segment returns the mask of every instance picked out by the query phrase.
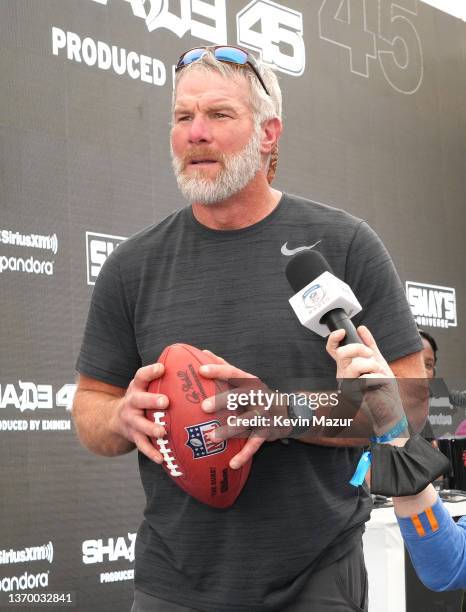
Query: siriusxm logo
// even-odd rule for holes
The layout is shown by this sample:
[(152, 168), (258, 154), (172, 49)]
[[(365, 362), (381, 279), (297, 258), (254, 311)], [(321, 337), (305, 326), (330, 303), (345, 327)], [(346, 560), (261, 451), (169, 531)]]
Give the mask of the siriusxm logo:
[[(58, 242), (57, 235), (23, 234), (19, 232), (8, 229), (0, 229), (0, 244), (6, 246), (27, 248), (50, 251), (55, 255), (58, 253)], [(2, 254), (0, 257), (0, 274), (7, 272), (16, 272), (39, 275), (52, 276), (54, 273), (54, 260), (40, 260), (31, 255), (27, 257), (8, 254)]]
[(87, 285), (94, 285), (100, 271), (107, 258), (126, 238), (125, 237), (96, 233), (86, 231), (86, 248), (87, 270)]
[(0, 565), (23, 563), (46, 560), (51, 564), (53, 561), (53, 544), (50, 540), (46, 545), (27, 547), (20, 550), (0, 550)]
[(55, 256), (58, 251), (58, 240), (56, 234), (50, 235), (27, 234), (23, 234), (9, 230), (3, 229), (0, 232), (0, 243), (5, 245), (16, 246), (46, 250), (50, 250)]
[(325, 292), (323, 288), (320, 284), (314, 284), (308, 289), (303, 293), (302, 297), (304, 305), (308, 308), (313, 308), (317, 306), (322, 300), (325, 296)]
[(406, 284), (406, 291), (408, 302), (411, 308), (413, 316), (418, 324), (422, 326), (448, 328), (457, 326), (456, 295), (454, 288), (407, 281)]

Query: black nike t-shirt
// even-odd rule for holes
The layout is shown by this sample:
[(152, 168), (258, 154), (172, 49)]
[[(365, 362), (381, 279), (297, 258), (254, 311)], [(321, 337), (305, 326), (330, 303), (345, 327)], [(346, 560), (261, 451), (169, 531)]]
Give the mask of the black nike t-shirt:
[[(285, 194), (274, 211), (258, 223), (239, 230), (212, 230), (198, 223), (189, 207), (173, 214), (159, 224), (143, 230), (120, 245), (108, 259), (96, 281), (77, 371), (115, 386), (126, 387), (139, 367), (155, 362), (166, 345), (180, 342), (211, 350), (234, 365), (265, 380), (335, 378), (335, 364), (324, 349), (327, 341), (302, 327), (287, 302), (292, 293), (284, 273), (291, 254), (299, 247), (315, 245), (328, 261), (335, 274), (350, 285), (363, 308), (353, 322), (368, 325), (388, 362), (423, 348), (392, 261), (380, 240), (367, 224), (343, 211)], [(211, 612), (279, 610), (294, 599), (311, 572), (346, 554), (359, 538), (372, 506), (366, 490), (348, 485), (361, 453), (361, 449), (321, 447), (291, 440), (287, 446), (280, 442), (266, 443), (255, 455), (249, 478), (234, 506), (224, 510), (213, 509), (186, 495), (160, 467), (139, 454), (140, 471), (147, 502), (136, 544), (135, 587), (145, 592), (186, 606)]]

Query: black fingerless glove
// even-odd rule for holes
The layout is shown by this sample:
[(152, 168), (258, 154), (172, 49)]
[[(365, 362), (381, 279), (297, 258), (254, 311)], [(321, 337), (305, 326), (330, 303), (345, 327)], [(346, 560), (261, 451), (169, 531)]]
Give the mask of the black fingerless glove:
[(446, 456), (435, 448), (418, 434), (414, 434), (407, 442), (404, 447), (392, 446), (387, 444), (371, 443), (371, 493), (383, 495), (389, 497), (396, 497), (416, 495), (420, 492), (430, 483), (443, 474), (449, 472), (450, 464)]

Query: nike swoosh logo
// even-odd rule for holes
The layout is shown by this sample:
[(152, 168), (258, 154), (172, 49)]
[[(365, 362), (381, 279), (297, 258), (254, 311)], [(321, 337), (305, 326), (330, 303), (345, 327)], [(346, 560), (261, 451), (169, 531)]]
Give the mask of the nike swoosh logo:
[(316, 246), (321, 243), (322, 240), (318, 240), (317, 242), (312, 245), (308, 246), (302, 246), (291, 250), (287, 248), (287, 241), (281, 248), (281, 253), (286, 256), (291, 256), (303, 251), (312, 249)]

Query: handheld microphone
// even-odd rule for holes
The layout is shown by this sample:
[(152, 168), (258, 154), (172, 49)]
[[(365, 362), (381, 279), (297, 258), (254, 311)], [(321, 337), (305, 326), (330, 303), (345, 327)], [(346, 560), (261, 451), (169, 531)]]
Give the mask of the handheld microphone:
[(289, 299), (290, 304), (302, 325), (324, 337), (328, 336), (330, 332), (339, 329), (345, 329), (346, 334), (340, 345), (355, 343), (362, 343), (350, 318), (362, 310), (361, 306), (350, 287), (334, 275), (329, 264), (320, 252), (314, 250), (300, 253), (291, 259), (286, 268), (286, 278), (296, 294)]

